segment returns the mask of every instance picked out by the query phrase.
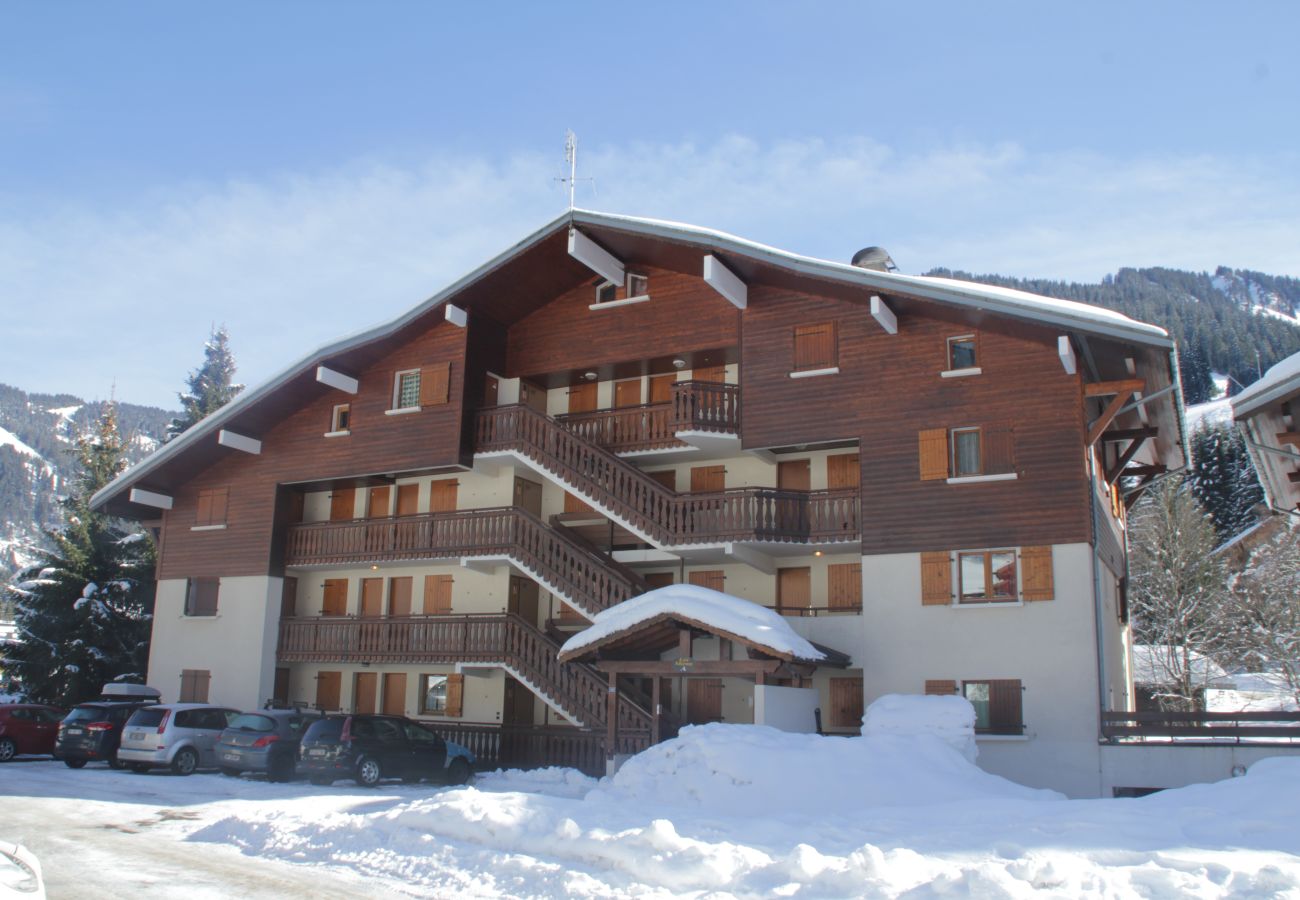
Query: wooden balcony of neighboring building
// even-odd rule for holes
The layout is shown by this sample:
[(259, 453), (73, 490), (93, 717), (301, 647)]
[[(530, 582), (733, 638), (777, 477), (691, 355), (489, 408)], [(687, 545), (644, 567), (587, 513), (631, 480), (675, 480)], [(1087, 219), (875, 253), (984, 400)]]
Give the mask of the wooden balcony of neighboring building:
[(696, 445), (680, 436), (696, 438), (705, 435), (739, 436), (740, 430), (740, 389), (737, 385), (700, 381), (674, 382), (669, 401), (559, 415), (554, 418), (561, 426), (591, 443), (616, 453), (626, 453), (670, 449), (688, 449)]

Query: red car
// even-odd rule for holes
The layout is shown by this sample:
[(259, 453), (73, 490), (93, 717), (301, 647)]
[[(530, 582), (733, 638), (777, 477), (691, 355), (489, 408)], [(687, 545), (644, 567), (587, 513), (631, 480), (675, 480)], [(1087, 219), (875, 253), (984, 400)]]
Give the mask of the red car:
[(0, 704), (0, 763), (9, 761), (21, 754), (53, 754), (59, 724), (66, 714), (63, 710), (54, 707), (34, 704)]

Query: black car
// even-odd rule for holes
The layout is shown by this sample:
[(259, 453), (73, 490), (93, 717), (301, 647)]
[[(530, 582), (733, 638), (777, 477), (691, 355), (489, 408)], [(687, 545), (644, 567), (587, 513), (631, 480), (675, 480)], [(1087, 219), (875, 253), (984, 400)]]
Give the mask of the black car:
[(302, 738), (297, 772), (307, 776), (313, 784), (324, 785), (341, 778), (352, 778), (361, 786), (375, 786), (382, 778), (395, 777), (410, 782), (428, 779), (448, 784), (464, 784), (473, 773), (474, 756), (468, 749), (443, 739), (427, 727), (403, 717), (375, 715), (329, 716), (312, 724)]
[(105, 761), (113, 768), (123, 768), (117, 756), (123, 727), (130, 716), (141, 707), (158, 703), (161, 694), (154, 689), (137, 685), (113, 685), (105, 685), (101, 699), (77, 705), (60, 723), (53, 754), (70, 768), (79, 769), (91, 761)]
[(223, 732), (216, 746), (216, 761), (224, 775), (237, 775), (246, 771), (266, 773), (270, 781), (288, 781), (294, 776), (301, 737), (306, 729), (320, 717), (295, 710), (275, 709), (264, 709), (241, 714), (232, 720)]

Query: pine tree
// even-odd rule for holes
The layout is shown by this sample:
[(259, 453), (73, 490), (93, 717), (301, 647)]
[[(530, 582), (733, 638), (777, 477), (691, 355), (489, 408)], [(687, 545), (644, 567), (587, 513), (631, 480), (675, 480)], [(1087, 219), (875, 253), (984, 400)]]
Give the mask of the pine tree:
[(191, 374), (187, 382), (189, 388), (188, 392), (177, 394), (184, 412), (169, 424), (167, 440), (171, 440), (223, 406), (241, 392), (244, 385), (231, 383), (237, 366), (230, 350), (228, 333), (224, 326), (213, 329), (210, 339), (205, 343), (205, 363)]
[(1209, 364), (1203, 350), (1198, 347), (1188, 347), (1179, 349), (1180, 377), (1186, 404), (1191, 405), (1204, 403), (1211, 399), (1215, 391)]
[(1225, 611), (1226, 578), (1222, 559), (1213, 553), (1218, 542), (1212, 523), (1191, 492), (1179, 479), (1171, 478), (1148, 490), (1135, 508), (1130, 521), (1130, 599), (1136, 643), (1150, 646), (1160, 688), (1157, 698), (1165, 710), (1191, 710), (1203, 707), (1204, 693), (1211, 667), (1207, 663), (1225, 656), (1231, 626)]
[(46, 532), (52, 549), (41, 551), (41, 562), (19, 573), (6, 591), (16, 610), (17, 638), (0, 648), (5, 671), (19, 680), (29, 700), (68, 706), (99, 695), (103, 683), (119, 679), (142, 680), (147, 664), (154, 595), (154, 546), (148, 535), (128, 530), (115, 518), (90, 508), (90, 498), (125, 468), (124, 443), (118, 428), (116, 407), (109, 405), (93, 430), (80, 436), (75, 447), (79, 470), (62, 505), (64, 525)]
[(1263, 492), (1241, 435), (1230, 426), (1221, 423), (1212, 425), (1203, 424), (1191, 436), (1193, 468), (1189, 483), (1194, 494), (1211, 517), (1220, 541), (1225, 541), (1256, 523), (1254, 507), (1263, 501)]

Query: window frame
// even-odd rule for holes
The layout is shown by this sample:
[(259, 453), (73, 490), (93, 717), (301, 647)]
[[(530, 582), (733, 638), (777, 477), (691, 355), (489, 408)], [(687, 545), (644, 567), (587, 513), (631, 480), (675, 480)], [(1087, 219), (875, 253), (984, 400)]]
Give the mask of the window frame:
[[(645, 297), (649, 296), (649, 287), (648, 289), (649, 276), (644, 274), (629, 271), (625, 273), (625, 299), (633, 299), (639, 297)], [(641, 288), (640, 290), (634, 290), (634, 284), (639, 284)]]
[[(1018, 679), (986, 679), (963, 680), (960, 685), (960, 695), (973, 705), (976, 712), (975, 732), (977, 736), (1023, 736), (1025, 732), (1023, 696), (1024, 684)], [(994, 707), (993, 698), (995, 682), (1014, 683), (1017, 691), (1015, 709), (1019, 722), (1005, 722), (995, 721), (993, 717)], [(987, 691), (987, 699), (981, 702), (986, 703), (987, 725), (980, 727), (980, 708), (967, 692), (970, 687), (984, 687)]]
[(595, 287), (595, 305), (603, 305), (617, 301), (619, 286), (611, 281), (605, 280), (598, 283)]
[(351, 433), (351, 402), (336, 404), (332, 407), (329, 435), (343, 435)]
[[(833, 370), (838, 371), (839, 362), (838, 355), (838, 323), (835, 319), (822, 322), (797, 324), (792, 327), (792, 344), (791, 373), (807, 373)], [(800, 339), (812, 336), (819, 329), (829, 329), (829, 358), (800, 362)]]
[[(962, 478), (977, 477), (985, 474), (985, 465), (982, 426), (964, 426), (949, 429), (949, 442), (950, 478)], [(975, 471), (962, 471), (959, 467), (958, 436), (974, 434), (976, 438), (977, 463)]]
[[(946, 372), (972, 372), (980, 369), (979, 343), (977, 334), (972, 332), (948, 337), (946, 341)], [(957, 365), (954, 355), (954, 345), (958, 343), (970, 343), (972, 360), (969, 365)]]
[[(450, 678), (448, 674), (426, 673), (420, 675), (419, 715), (442, 716), (448, 716), (447, 703), (449, 696)], [(443, 685), (442, 708), (432, 708), (428, 703), (432, 682), (436, 679), (440, 679)]]
[[(1000, 548), (996, 549), (973, 551), (957, 551), (957, 586), (956, 597), (958, 605), (974, 605), (1014, 603), (1020, 601), (1020, 589), (1019, 556), (1015, 549)], [(963, 559), (981, 557), (985, 596), (967, 595), (965, 587)], [(995, 556), (1007, 556), (1011, 558), (1014, 580), (1010, 596), (993, 594), (996, 582), (994, 574), (997, 570), (992, 562)]]
[[(391, 411), (418, 411), (421, 407), (420, 398), (422, 371), (419, 367), (395, 371), (394, 376)], [(413, 378), (414, 403), (402, 405), (403, 383), (405, 378)]]
[[(186, 579), (186, 591), (183, 609), (183, 616), (187, 618), (214, 618), (219, 614), (220, 578), (208, 577), (193, 577)], [(212, 587), (212, 593), (210, 611), (204, 611), (208, 607), (199, 605), (200, 596), (198, 591), (207, 587)]]

